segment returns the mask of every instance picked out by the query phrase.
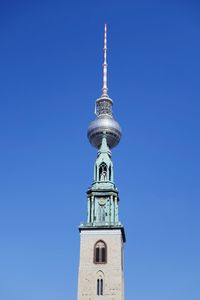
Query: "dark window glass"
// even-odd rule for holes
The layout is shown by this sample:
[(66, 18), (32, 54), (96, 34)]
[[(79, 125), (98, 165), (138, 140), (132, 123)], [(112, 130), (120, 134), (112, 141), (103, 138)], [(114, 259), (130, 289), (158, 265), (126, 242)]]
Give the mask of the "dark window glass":
[(102, 163), (99, 168), (99, 181), (104, 181), (108, 180), (107, 175), (108, 175), (107, 172), (107, 165), (104, 163)]
[(97, 263), (100, 262), (100, 249), (98, 246), (96, 249), (96, 261)]
[(103, 279), (101, 279), (100, 282), (101, 282), (100, 287), (100, 294), (103, 295)]
[(98, 278), (97, 283), (97, 295), (100, 295), (100, 282)]
[(109, 179), (111, 182), (111, 165), (109, 168)]
[(106, 261), (106, 250), (104, 246), (102, 249), (101, 247), (101, 260), (104, 264)]
[(97, 242), (94, 248), (94, 263), (106, 263), (107, 261), (107, 249), (106, 244), (102, 241), (98, 241), (100, 242)]

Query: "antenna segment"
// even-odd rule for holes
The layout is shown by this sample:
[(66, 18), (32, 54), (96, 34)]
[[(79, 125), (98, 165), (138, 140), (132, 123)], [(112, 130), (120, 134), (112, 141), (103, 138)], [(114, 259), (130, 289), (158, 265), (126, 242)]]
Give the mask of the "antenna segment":
[(107, 65), (108, 67), (107, 62), (107, 27), (105, 23), (104, 30), (104, 54), (103, 71), (103, 85), (102, 92), (103, 90), (102, 96), (105, 97), (103, 96), (107, 97), (108, 95), (107, 78)]

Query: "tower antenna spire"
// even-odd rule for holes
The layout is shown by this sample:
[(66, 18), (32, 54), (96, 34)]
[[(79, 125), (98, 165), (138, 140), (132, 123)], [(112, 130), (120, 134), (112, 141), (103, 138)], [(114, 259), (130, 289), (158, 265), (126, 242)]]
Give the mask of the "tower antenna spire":
[(103, 47), (104, 52), (104, 56), (103, 69), (103, 81), (102, 96), (108, 96), (107, 78), (107, 65), (108, 67), (107, 62), (107, 26), (105, 22), (104, 29), (104, 49)]
[(96, 101), (95, 109), (96, 119), (90, 123), (87, 135), (90, 142), (95, 148), (100, 149), (102, 142), (103, 137), (106, 136), (107, 146), (111, 149), (115, 147), (119, 142), (121, 138), (121, 128), (118, 122), (114, 118), (112, 111), (113, 102), (111, 98), (110, 98), (108, 94), (107, 79), (107, 27), (105, 23), (104, 30), (104, 45), (103, 52), (104, 50), (103, 71), (103, 82), (102, 95)]

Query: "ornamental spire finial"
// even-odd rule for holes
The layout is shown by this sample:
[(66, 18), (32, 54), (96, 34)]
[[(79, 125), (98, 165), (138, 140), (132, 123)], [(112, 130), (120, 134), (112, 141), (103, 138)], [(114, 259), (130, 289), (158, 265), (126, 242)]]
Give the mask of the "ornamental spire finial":
[(104, 54), (103, 71), (103, 85), (102, 92), (103, 90), (102, 96), (108, 96), (107, 78), (107, 26), (105, 23), (104, 30)]

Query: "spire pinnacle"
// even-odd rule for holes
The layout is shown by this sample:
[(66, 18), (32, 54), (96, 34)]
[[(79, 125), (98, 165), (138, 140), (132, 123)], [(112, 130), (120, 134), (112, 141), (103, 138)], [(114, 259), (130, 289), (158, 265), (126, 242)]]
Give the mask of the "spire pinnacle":
[(103, 71), (103, 81), (102, 96), (108, 96), (107, 78), (107, 26), (105, 23), (104, 30), (104, 54)]
[(103, 134), (101, 145), (99, 149), (98, 154), (102, 153), (106, 153), (110, 155), (108, 156), (111, 156), (111, 151), (108, 146), (107, 144), (106, 131), (104, 131)]

